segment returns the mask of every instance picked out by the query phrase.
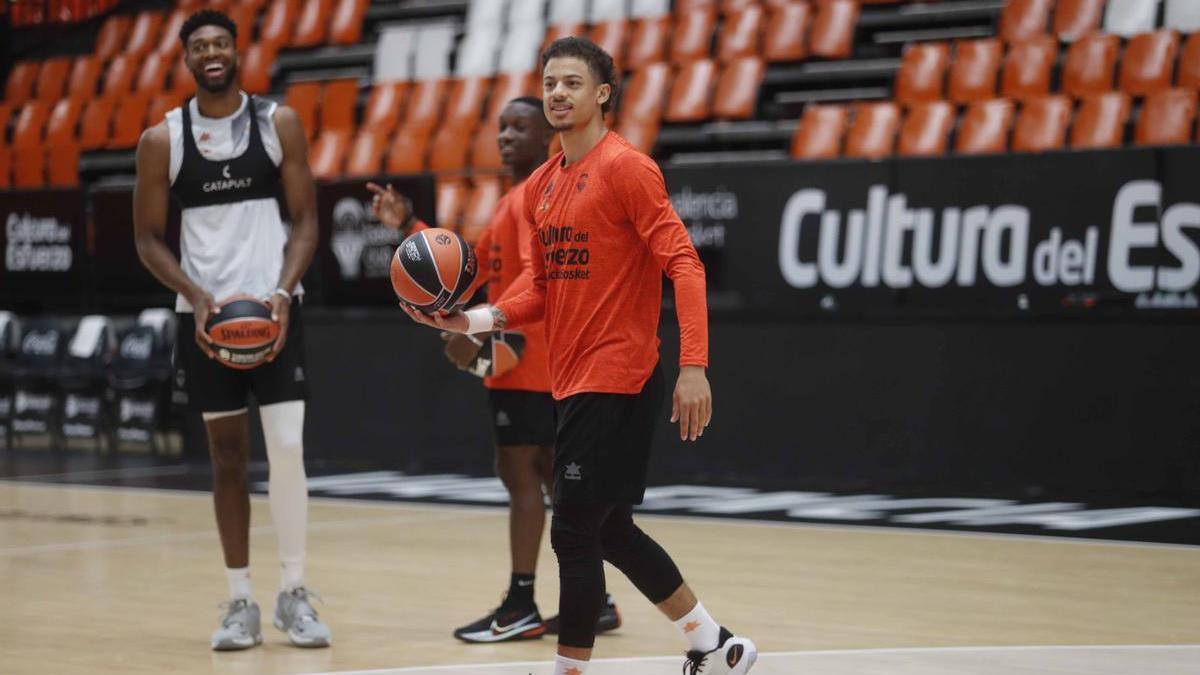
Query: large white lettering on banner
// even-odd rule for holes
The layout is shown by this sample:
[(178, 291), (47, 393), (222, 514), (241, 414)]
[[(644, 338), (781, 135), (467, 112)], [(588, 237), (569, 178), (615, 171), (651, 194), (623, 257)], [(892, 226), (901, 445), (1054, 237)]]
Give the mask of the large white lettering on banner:
[(27, 212), (9, 212), (5, 220), (5, 270), (11, 272), (65, 272), (70, 270), (73, 262), (73, 255), (71, 246), (72, 224), (53, 217), (36, 217)]

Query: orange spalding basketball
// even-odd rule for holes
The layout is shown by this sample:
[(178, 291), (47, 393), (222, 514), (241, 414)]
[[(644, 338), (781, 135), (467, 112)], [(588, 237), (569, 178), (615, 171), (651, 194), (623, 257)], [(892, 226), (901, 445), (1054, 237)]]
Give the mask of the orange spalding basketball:
[(246, 370), (259, 366), (266, 361), (280, 333), (280, 325), (271, 318), (271, 308), (266, 302), (247, 295), (238, 295), (223, 300), (217, 304), (220, 311), (210, 315), (205, 325), (205, 331), (212, 340), (212, 348), (221, 364), (235, 369)]
[(486, 340), (475, 359), (466, 370), (479, 377), (498, 377), (510, 371), (518, 365), (525, 347), (525, 336), (520, 331), (502, 331), (495, 333)]
[(461, 236), (443, 228), (431, 228), (414, 233), (406, 238), (396, 250), (391, 262), (390, 275), (394, 291), (400, 300), (427, 314), (444, 309), (455, 309), (465, 293), (474, 281), (477, 271), (477, 261), (473, 250)]

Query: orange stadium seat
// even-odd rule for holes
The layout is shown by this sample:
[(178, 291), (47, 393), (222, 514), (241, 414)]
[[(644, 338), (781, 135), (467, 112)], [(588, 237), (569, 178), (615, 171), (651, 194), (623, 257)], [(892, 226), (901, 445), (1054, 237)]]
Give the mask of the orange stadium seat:
[(134, 85), (134, 90), (154, 95), (164, 90), (167, 75), (171, 67), (171, 62), (175, 59), (160, 53), (154, 52), (146, 55)]
[(355, 114), (358, 96), (358, 79), (347, 78), (324, 82), (320, 112), (320, 129), (343, 129), (353, 132), (355, 124)]
[(451, 126), (462, 131), (465, 136), (480, 124), (491, 85), (490, 78), (482, 77), (469, 77), (454, 80), (451, 85), (447, 103), (443, 116), (443, 126)]
[(321, 131), (310, 152), (309, 162), (314, 178), (321, 179), (331, 179), (340, 177), (350, 139), (350, 132), (343, 129), (327, 129)]
[(760, 50), (760, 38), (764, 14), (763, 8), (756, 4), (750, 4), (726, 15), (720, 32), (717, 53), (718, 60), (724, 63), (739, 57), (758, 54)]
[(623, 19), (616, 19), (599, 23), (593, 26), (589, 35), (590, 40), (602, 48), (612, 56), (619, 69), (624, 57), (625, 45), (630, 32), (629, 27), (629, 22)]
[(429, 128), (416, 128), (402, 127), (392, 140), (387, 152), (386, 161), (386, 173), (418, 173), (425, 170), (430, 137)]
[(45, 150), (40, 146), (13, 148), (12, 185), (16, 188), (42, 188), (45, 184)]
[[(266, 94), (270, 89), (270, 77), (276, 54), (275, 48), (269, 43), (257, 42), (250, 45), (242, 57), (240, 62), (242, 87), (245, 91), (255, 94)], [(192, 86), (194, 89), (194, 78)]]
[(476, 133), (471, 143), (471, 167), (476, 170), (502, 170), (503, 166), (498, 150), (497, 137), (499, 128), (498, 121), (494, 118), (488, 118)]
[(710, 117), (710, 106), (713, 90), (713, 84), (716, 78), (716, 64), (710, 59), (701, 59), (685, 64), (674, 79), (667, 105), (665, 120), (672, 122), (700, 122)]
[(457, 231), (461, 224), (461, 217), (468, 194), (468, 187), (464, 180), (456, 178), (438, 180), (436, 186), (437, 221), (440, 227)]
[(1072, 112), (1072, 100), (1063, 94), (1050, 96), (1031, 99), (1024, 102), (1014, 129), (1012, 147), (1013, 152), (1039, 152), (1058, 149), (1064, 147)]
[(842, 141), (847, 125), (848, 116), (846, 107), (842, 105), (821, 105), (811, 104), (806, 107), (792, 139), (791, 156), (797, 159), (828, 159), (840, 156)]
[(1071, 130), (1071, 147), (1078, 149), (1096, 149), (1120, 147), (1123, 143), (1125, 127), (1129, 117), (1131, 105), (1129, 95), (1119, 92), (1107, 92), (1099, 94), (1094, 94), (1083, 98)]
[(123, 50), (130, 27), (130, 20), (128, 16), (112, 15), (103, 24), (97, 36), (93, 54), (100, 62), (106, 62), (114, 57)]
[(113, 99), (93, 98), (86, 102), (80, 124), (80, 143), (83, 150), (94, 150), (102, 148), (107, 145), (109, 138), (109, 129), (115, 103)]
[(644, 154), (650, 154), (656, 141), (660, 123), (656, 120), (622, 120), (617, 128), (617, 133), (624, 138), (632, 145)]
[(273, 0), (268, 7), (259, 27), (259, 42), (269, 44), (274, 51), (288, 44), (292, 35), (297, 18), (298, 10), (298, 0)]
[(1135, 96), (1141, 96), (1171, 87), (1176, 57), (1179, 45), (1179, 36), (1174, 30), (1161, 30), (1155, 32), (1136, 35), (1128, 43), (1121, 61), (1119, 77), (1119, 89)]
[(228, 10), (228, 15), (235, 25), (237, 29), (236, 46), (239, 52), (244, 52), (253, 43), (253, 34), (260, 10), (253, 5), (239, 3)]
[(56, 187), (77, 187), (79, 183), (79, 169), (80, 149), (77, 143), (67, 143), (49, 146), (46, 151), (46, 181), (49, 186)]
[(770, 63), (800, 60), (807, 55), (807, 34), (811, 17), (810, 4), (800, 1), (791, 1), (772, 7), (763, 38), (763, 56)]
[(860, 102), (853, 105), (854, 115), (846, 136), (845, 157), (857, 158), (878, 159), (892, 154), (900, 121), (900, 107), (892, 102)]
[(626, 51), (625, 59), (623, 64), (625, 68), (635, 70), (646, 64), (665, 60), (666, 56), (667, 38), (670, 33), (671, 25), (669, 16), (644, 17), (636, 21)]
[(1094, 31), (1099, 30), (1102, 16), (1105, 5), (1105, 0), (1057, 0), (1053, 23), (1053, 33), (1061, 40), (1065, 42), (1073, 42)]
[(713, 106), (713, 114), (718, 120), (742, 120), (751, 118), (756, 110), (760, 86), (766, 69), (765, 63), (759, 56), (744, 56), (726, 64), (718, 81)]
[(107, 98), (118, 98), (130, 92), (132, 88), (133, 81), (140, 67), (136, 55), (120, 53), (110, 61), (105, 71), (104, 81), (102, 88), (101, 96)]
[(913, 43), (906, 48), (895, 82), (895, 99), (904, 104), (940, 100), (943, 96), (943, 84), (949, 60), (949, 46), (941, 41), (928, 43)]
[(361, 39), (364, 14), (369, 4), (369, 0), (337, 0), (330, 22), (329, 43), (336, 45), (350, 45), (357, 44)]
[(36, 98), (49, 103), (53, 103), (62, 97), (64, 93), (64, 88), (71, 69), (71, 60), (67, 57), (52, 57), (44, 60), (39, 71), (36, 86)]
[(363, 128), (357, 133), (350, 147), (346, 160), (345, 175), (353, 177), (368, 177), (378, 175), (381, 169), (383, 156), (387, 146), (385, 134), (369, 127), (364, 124)]
[(758, 6), (761, 0), (721, 0), (720, 5), (720, 10), (722, 14), (728, 15), (744, 9), (751, 6)]
[(1113, 86), (1113, 77), (1120, 41), (1117, 35), (1095, 33), (1086, 36), (1072, 44), (1068, 51), (1063, 67), (1062, 80), (1062, 90), (1071, 95), (1078, 97), (1086, 94), (1110, 90)]
[(316, 46), (325, 43), (333, 7), (333, 0), (306, 0), (301, 3), (296, 22), (295, 31), (290, 41), (290, 46), (300, 48)]
[(1013, 101), (1006, 99), (994, 99), (974, 103), (969, 106), (963, 115), (957, 135), (956, 144), (956, 153), (970, 155), (1004, 153), (1008, 146), (1008, 138), (1014, 112)]
[(461, 171), (467, 167), (467, 156), (472, 140), (470, 130), (450, 124), (443, 124), (433, 136), (430, 147), (429, 162), (429, 170), (435, 172), (446, 172)]
[[(170, 89), (174, 92), (186, 96), (194, 95), (196, 88), (195, 78), (180, 57), (173, 57), (174, 64), (172, 68), (170, 79)], [(239, 65), (240, 75), (244, 84), (245, 78), (246, 55)]]
[(1021, 99), (1036, 96), (1043, 96), (1049, 93), (1052, 69), (1057, 57), (1058, 48), (1056, 40), (1049, 36), (1044, 35), (1011, 45), (1003, 67), (1001, 81), (1001, 94), (1006, 97)]
[(811, 55), (832, 59), (848, 58), (852, 54), (854, 36), (860, 11), (856, 0), (826, 0), (818, 3), (809, 40), (809, 51)]
[(11, 180), (12, 158), (12, 151), (5, 147), (0, 146), (0, 188), (10, 188), (12, 184)]
[(182, 8), (177, 8), (168, 15), (164, 22), (155, 51), (173, 57), (178, 56), (182, 51), (182, 45), (179, 39), (178, 34), (184, 23), (191, 12)]
[(40, 63), (36, 61), (20, 61), (15, 63), (9, 73), (6, 84), (4, 100), (14, 106), (22, 105), (32, 97), (34, 86), (39, 76)]
[(649, 64), (634, 72), (621, 96), (620, 105), (620, 118), (622, 122), (636, 121), (651, 121), (658, 122), (662, 117), (670, 81), (670, 65), (661, 62)]
[(406, 98), (408, 82), (376, 82), (369, 96), (363, 115), (362, 128), (376, 132), (384, 137), (389, 136), (396, 127), (403, 111), (403, 105)]
[(999, 35), (1006, 42), (1019, 42), (1046, 33), (1052, 7), (1054, 0), (1008, 0), (1001, 13), (999, 23)]
[(146, 123), (147, 127), (153, 126), (163, 121), (167, 112), (182, 105), (184, 98), (179, 92), (160, 92), (151, 99), (147, 112)]
[(1164, 145), (1187, 144), (1192, 141), (1193, 129), (1197, 106), (1197, 91), (1188, 89), (1170, 89), (1150, 94), (1144, 101), (1135, 129), (1135, 142), (1139, 145)]
[(716, 20), (715, 10), (711, 8), (698, 8), (681, 12), (677, 16), (673, 35), (670, 45), (670, 59), (672, 63), (681, 64), (708, 57), (711, 52), (711, 46)]
[(1200, 89), (1200, 32), (1190, 34), (1185, 43), (1179, 59), (1177, 80), (1178, 86), (1196, 89)]
[(497, 120), (504, 106), (513, 99), (524, 96), (534, 96), (540, 99), (539, 85), (533, 73), (501, 73), (496, 79), (492, 87), (485, 122), (491, 123)]
[(896, 154), (903, 156), (934, 156), (946, 154), (950, 134), (955, 122), (955, 108), (951, 103), (944, 101), (934, 101), (914, 104), (910, 109), (901, 127)]
[(43, 136), (50, 110), (50, 105), (42, 101), (30, 100), (24, 104), (17, 115), (13, 128), (11, 147), (18, 148), (36, 146), (42, 146)]
[(447, 80), (424, 80), (414, 84), (411, 88), (407, 104), (407, 112), (403, 126), (407, 128), (422, 129), (428, 134), (437, 124), (441, 118), (447, 84)]
[(955, 47), (955, 58), (950, 68), (948, 83), (948, 98), (958, 103), (965, 103), (993, 98), (996, 93), (997, 75), (999, 71), (1003, 52), (1003, 45), (998, 39), (960, 40)]
[(125, 149), (134, 147), (146, 126), (145, 122), (147, 110), (150, 102), (150, 95), (145, 93), (133, 93), (122, 96), (117, 101), (113, 118), (113, 130), (107, 146), (111, 149)]
[(288, 85), (285, 91), (284, 104), (295, 110), (310, 141), (315, 138), (319, 129), (317, 115), (321, 97), (321, 83), (317, 81), (306, 81), (304, 82), (295, 82)]
[(675, 0), (674, 5), (675, 11), (680, 14), (699, 9), (716, 11), (718, 4), (718, 0)]
[(546, 50), (551, 43), (561, 38), (573, 36), (587, 36), (587, 29), (583, 23), (562, 23), (549, 26), (545, 32), (543, 41), (539, 49), (539, 55)]
[(78, 99), (65, 98), (58, 101), (51, 110), (46, 126), (45, 137), (45, 144), (49, 146), (74, 143), (77, 138), (77, 129), (84, 104)]
[(481, 176), (475, 178), (473, 188), (462, 217), (460, 232), (467, 241), (472, 244), (476, 243), (492, 220), (498, 203), (503, 194), (503, 187), (499, 176)]
[(0, 148), (4, 148), (8, 147), (8, 141), (7, 137), (9, 121), (12, 113), (12, 106), (6, 101), (0, 100)]
[(146, 54), (158, 43), (159, 33), (163, 24), (164, 16), (162, 12), (152, 11), (146, 11), (139, 14), (133, 22), (125, 41), (123, 51), (140, 57)]

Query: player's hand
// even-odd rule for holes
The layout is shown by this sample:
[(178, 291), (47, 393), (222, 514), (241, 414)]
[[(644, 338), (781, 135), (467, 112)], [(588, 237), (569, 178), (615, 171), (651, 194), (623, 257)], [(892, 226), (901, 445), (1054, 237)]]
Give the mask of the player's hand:
[(682, 366), (673, 396), (671, 423), (679, 422), (681, 439), (694, 441), (703, 434), (704, 429), (709, 425), (712, 415), (712, 398), (711, 389), (703, 368), (698, 366)]
[(195, 340), (203, 353), (211, 359), (216, 358), (211, 346), (212, 340), (204, 329), (210, 316), (219, 313), (219, 308), (216, 304), (214, 297), (209, 293), (198, 288), (187, 296), (188, 303), (192, 306), (195, 325)]
[(399, 302), (401, 309), (415, 322), (427, 326), (454, 333), (466, 333), (469, 325), (468, 319), (461, 311), (447, 312), (442, 310), (432, 315), (428, 315), (416, 309), (404, 302)]
[(463, 334), (457, 333), (443, 332), (441, 335), (446, 344), (444, 352), (449, 361), (461, 370), (466, 370), (476, 358), (482, 347), (481, 341), (477, 338)]
[(373, 182), (368, 182), (365, 187), (374, 194), (372, 202), (372, 211), (375, 217), (385, 226), (392, 229), (400, 230), (404, 223), (408, 221), (411, 214), (411, 202), (402, 195), (396, 192), (390, 182), (385, 188)]
[(274, 293), (268, 298), (267, 302), (271, 309), (272, 320), (278, 322), (280, 331), (278, 336), (267, 359), (268, 362), (273, 361), (284, 348), (288, 332), (290, 316), (290, 299), (283, 296), (279, 293)]

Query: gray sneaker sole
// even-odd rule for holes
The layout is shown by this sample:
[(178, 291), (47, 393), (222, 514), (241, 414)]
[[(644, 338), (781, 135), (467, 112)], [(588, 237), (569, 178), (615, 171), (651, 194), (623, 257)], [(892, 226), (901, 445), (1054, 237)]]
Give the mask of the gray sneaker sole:
[(282, 622), (277, 617), (273, 621), (274, 627), (287, 635), (290, 642), (295, 646), (305, 648), (321, 648), (330, 646), (331, 642), (329, 639), (321, 638), (308, 638), (299, 635), (290, 630), (285, 628)]
[(247, 641), (229, 640), (224, 640), (220, 642), (212, 642), (212, 651), (238, 651), (252, 648), (262, 643), (262, 636), (260, 634), (253, 636), (252, 640)]

